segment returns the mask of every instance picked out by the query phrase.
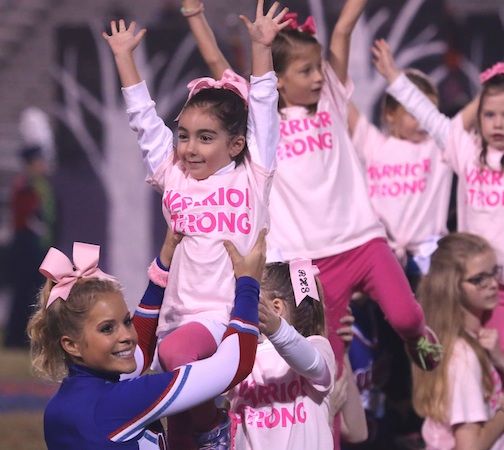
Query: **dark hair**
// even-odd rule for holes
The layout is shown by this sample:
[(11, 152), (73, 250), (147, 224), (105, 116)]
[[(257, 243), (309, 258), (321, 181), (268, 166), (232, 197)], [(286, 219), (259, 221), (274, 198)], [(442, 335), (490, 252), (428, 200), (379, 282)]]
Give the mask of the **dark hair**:
[[(486, 159), (488, 151), (488, 143), (485, 139), (481, 133), (481, 119), (482, 105), (487, 96), (492, 95), (499, 93), (504, 92), (504, 74), (497, 74), (483, 83), (478, 106), (477, 117), (477, 121), (480, 132), (482, 149), (479, 156), (479, 160), (482, 166), (488, 165)], [(504, 171), (504, 155), (503, 155), (500, 162), (501, 166), (501, 171)]]
[(268, 300), (272, 300), (276, 298), (283, 300), (286, 304), (291, 314), (293, 325), (299, 333), (305, 337), (313, 335), (326, 335), (322, 290), (320, 284), (317, 279), (317, 288), (321, 302), (310, 299), (303, 300), (296, 308), (295, 300), (288, 263), (272, 263), (266, 265), (263, 274), (261, 282), (261, 295)]
[[(308, 33), (300, 31), (296, 29), (286, 29), (278, 33), (273, 42), (272, 47), (272, 56), (274, 69), (277, 75), (281, 75), (286, 70), (288, 66), (296, 57), (296, 51), (300, 45), (314, 45), (321, 49), (320, 44), (314, 36)], [(281, 96), (279, 98), (279, 109), (285, 106)], [(316, 104), (313, 108), (309, 108), (311, 113), (315, 112)]]
[[(230, 137), (234, 137), (242, 135), (246, 138), (247, 130), (248, 109), (245, 100), (234, 92), (228, 89), (207, 88), (209, 89), (202, 89), (189, 99), (184, 108), (184, 110), (191, 107), (205, 108), (219, 121)], [(237, 165), (242, 163), (248, 153), (248, 148), (246, 142), (243, 150), (233, 158)]]
[[(428, 96), (432, 96), (438, 98), (439, 94), (437, 88), (433, 84), (426, 74), (416, 69), (409, 68), (404, 71), (404, 73), (409, 80), (419, 88), (422, 92)], [(382, 106), (382, 115), (383, 119), (387, 113), (391, 113), (397, 110), (397, 108), (402, 105), (390, 94), (386, 93), (383, 99)]]

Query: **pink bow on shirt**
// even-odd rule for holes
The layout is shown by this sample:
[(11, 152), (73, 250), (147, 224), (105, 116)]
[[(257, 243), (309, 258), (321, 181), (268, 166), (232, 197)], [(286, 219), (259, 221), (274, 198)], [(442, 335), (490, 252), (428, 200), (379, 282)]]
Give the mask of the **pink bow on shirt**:
[(312, 259), (295, 259), (289, 263), (289, 268), (295, 299), (296, 306), (299, 306), (302, 301), (307, 297), (310, 297), (314, 300), (320, 301), (316, 283), (315, 276), (319, 274), (319, 270), (317, 266), (312, 264)]
[(74, 242), (73, 249), (73, 263), (69, 260), (67, 256), (57, 249), (53, 247), (50, 248), (41, 265), (39, 271), (46, 277), (56, 283), (51, 290), (47, 303), (46, 308), (59, 298), (66, 301), (73, 286), (80, 278), (93, 278), (108, 279), (116, 281), (114, 277), (103, 272), (98, 268), (99, 254), (100, 247), (96, 245), (78, 242)]
[(312, 16), (308, 16), (304, 23), (300, 25), (297, 20), (298, 14), (294, 12), (289, 12), (284, 16), (284, 21), (290, 20), (290, 24), (286, 27), (291, 29), (306, 33), (312, 36), (316, 34), (316, 27), (315, 22)]
[(226, 69), (219, 81), (209, 77), (203, 77), (192, 80), (187, 86), (189, 90), (188, 100), (197, 93), (203, 89), (214, 88), (231, 90), (241, 97), (246, 103), (248, 102), (249, 86), (246, 80), (229, 69)]
[(504, 62), (498, 62), (480, 74), (480, 83), (482, 84), (486, 82), (492, 78), (497, 75), (503, 74), (504, 76)]

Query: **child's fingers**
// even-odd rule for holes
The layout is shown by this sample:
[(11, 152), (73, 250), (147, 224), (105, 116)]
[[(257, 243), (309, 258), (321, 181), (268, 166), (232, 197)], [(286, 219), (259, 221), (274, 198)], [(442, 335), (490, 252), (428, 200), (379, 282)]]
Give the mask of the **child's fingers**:
[(264, 0), (259, 0), (257, 1), (256, 12), (256, 18), (261, 17), (264, 15)]
[(239, 15), (239, 19), (243, 22), (247, 29), (250, 30), (252, 27), (252, 23), (249, 18), (243, 15)]
[(106, 32), (102, 32), (102, 36), (105, 40), (109, 40), (111, 36), (109, 36)]
[(113, 20), (110, 22), (111, 34), (112, 35), (113, 35), (117, 33), (118, 32), (117, 29), (116, 22), (117, 21)]
[(134, 32), (136, 28), (136, 22), (134, 21), (132, 21), (127, 29), (127, 31), (129, 31), (134, 34)]
[(140, 42), (142, 38), (143, 38), (147, 31), (145, 28), (141, 30), (140, 30), (135, 37), (135, 42)]
[(340, 320), (340, 323), (347, 325), (352, 325), (355, 321), (355, 319), (353, 315), (345, 315), (347, 316), (343, 316)]
[(292, 19), (289, 19), (285, 21), (281, 22), (289, 10), (289, 8), (285, 7), (281, 12), (275, 19), (276, 21), (278, 18), (277, 25), (280, 31), (281, 30), (282, 30), (288, 26), (292, 21)]
[(119, 30), (120, 32), (125, 31), (126, 31), (126, 27), (125, 22), (123, 19), (120, 19), (119, 22)]
[(275, 1), (270, 8), (265, 16), (271, 19), (274, 17), (275, 13), (277, 10), (279, 6), (279, 2), (277, 1)]

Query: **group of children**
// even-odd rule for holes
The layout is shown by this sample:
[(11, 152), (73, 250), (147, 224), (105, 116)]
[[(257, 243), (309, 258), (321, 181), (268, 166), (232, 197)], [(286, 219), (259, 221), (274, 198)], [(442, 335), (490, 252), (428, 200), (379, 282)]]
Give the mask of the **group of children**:
[[(351, 33), (366, 5), (366, 0), (347, 0), (336, 23), (325, 60), (311, 19), (299, 26), (296, 15), (274, 3), (265, 13), (263, 0), (258, 0), (254, 22), (240, 15), (253, 45), (250, 83), (233, 71), (219, 48), (199, 0), (183, 0), (181, 10), (213, 75), (189, 82), (189, 96), (177, 120), (176, 135), (162, 122), (132, 56), (146, 32), (121, 20), (111, 23), (111, 34), (102, 34), (112, 50), (122, 84), (130, 126), (136, 133), (150, 184), (162, 193), (162, 208), (169, 230), (160, 255), (149, 268), (149, 286), (132, 319), (116, 281), (98, 269), (98, 247), (75, 243), (73, 261), (52, 248), (40, 268), (49, 280), (40, 295), (39, 309), (28, 325), (35, 368), (64, 383), (45, 411), (45, 432), (48, 449), (82, 448), (261, 449), (270, 446), (283, 449), (331, 449), (340, 447), (340, 436), (353, 443), (367, 437), (364, 413), (346, 353), (353, 319), (347, 312), (352, 293), (363, 292), (376, 302), (404, 343), (415, 368), (415, 406), (425, 420), (424, 437), (430, 449), (490, 448), (504, 431), (499, 372), (504, 363), (498, 340), (502, 324), (499, 299), (504, 303), (504, 289), (500, 288), (502, 249), (497, 239), (504, 224), (501, 181), (504, 150), (504, 63), (484, 74), (482, 94), (451, 121), (436, 111), (436, 90), (421, 72), (397, 70), (386, 42), (377, 40), (373, 49), (376, 68), (390, 83), (382, 114), (389, 134), (382, 134), (360, 114), (350, 100), (353, 88), (347, 74)], [(452, 169), (459, 175), (458, 218), (461, 232), (444, 237)], [(424, 273), (417, 302), (400, 265), (409, 256)], [(137, 376), (151, 364), (159, 375)], [(169, 415), (165, 434), (157, 421)], [(481, 136), (470, 134), (475, 122)]]

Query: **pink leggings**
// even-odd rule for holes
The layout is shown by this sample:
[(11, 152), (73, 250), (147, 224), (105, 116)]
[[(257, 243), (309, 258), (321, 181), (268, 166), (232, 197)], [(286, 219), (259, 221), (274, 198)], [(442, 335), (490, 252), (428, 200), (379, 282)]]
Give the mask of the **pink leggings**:
[[(161, 366), (166, 371), (172, 370), (181, 365), (209, 357), (217, 351), (217, 345), (213, 336), (205, 326), (197, 322), (191, 322), (176, 329), (162, 339), (158, 347), (158, 355)], [(168, 440), (170, 450), (191, 450), (196, 449), (192, 435), (197, 431), (205, 431), (211, 429), (218, 414), (213, 399), (200, 405), (188, 411), (177, 414), (168, 418)]]
[(360, 291), (370, 296), (380, 307), (389, 323), (400, 336), (406, 340), (417, 338), (424, 334), (425, 324), (423, 312), (412, 292), (403, 270), (385, 240), (381, 238), (376, 238), (356, 248), (334, 256), (314, 260), (320, 271), (320, 278), (324, 291), (326, 317), (328, 332), (328, 338), (335, 353), (336, 358), (341, 367), (344, 354), (344, 346), (342, 341), (336, 333), (337, 329), (341, 326), (340, 320), (344, 315), (348, 314), (347, 309), (353, 292)]

